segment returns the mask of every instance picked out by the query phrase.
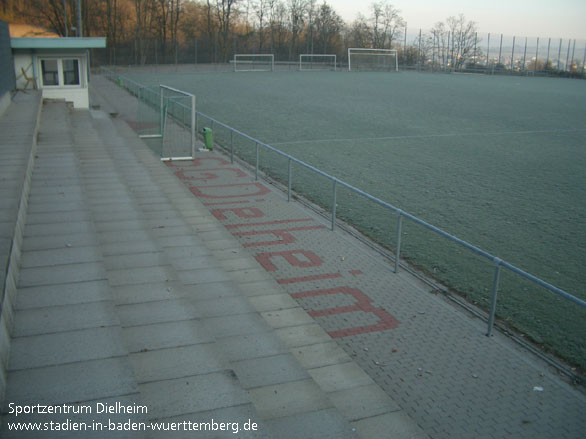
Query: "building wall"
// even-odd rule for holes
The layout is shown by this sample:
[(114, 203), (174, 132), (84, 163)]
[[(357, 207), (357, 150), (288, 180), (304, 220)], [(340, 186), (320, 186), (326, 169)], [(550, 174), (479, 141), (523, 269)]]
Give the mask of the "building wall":
[[(16, 50), (14, 56), (14, 71), (17, 75), (16, 86), (19, 89), (23, 89), (26, 85), (26, 81), (22, 75), (22, 69), (24, 69), (28, 76), (36, 79), (37, 87), (42, 90), (42, 94), (43, 98), (52, 99), (63, 99), (68, 102), (72, 102), (75, 108), (89, 108), (89, 99), (87, 77), (87, 57), (85, 51), (74, 51), (68, 50), (64, 51), (44, 49), (39, 49), (34, 52), (23, 50)], [(72, 57), (79, 58), (80, 62), (80, 86), (43, 87), (42, 81), (40, 77), (41, 67), (40, 60), (50, 58), (70, 58)], [(28, 89), (32, 88), (29, 84)]]
[(10, 93), (15, 87), (15, 76), (13, 68), (12, 54), (11, 49), (9, 29), (8, 24), (0, 20), (0, 114), (1, 116), (10, 103)]

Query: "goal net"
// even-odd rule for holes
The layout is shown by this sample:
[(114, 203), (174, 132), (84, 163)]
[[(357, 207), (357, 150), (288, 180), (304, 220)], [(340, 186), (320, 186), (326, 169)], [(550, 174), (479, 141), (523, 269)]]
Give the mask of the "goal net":
[(393, 49), (375, 49), (353, 48), (348, 48), (348, 67), (349, 71), (398, 71), (398, 59), (397, 50)]
[(337, 63), (335, 54), (301, 54), (299, 58), (299, 71), (325, 70), (336, 70)]
[(235, 54), (233, 60), (234, 72), (259, 71), (274, 71), (274, 54)]
[(189, 93), (163, 85), (159, 85), (158, 89), (144, 87), (139, 92), (139, 111), (137, 129), (140, 137), (144, 139), (153, 139), (150, 141), (157, 144), (155, 148), (163, 160), (171, 160), (192, 159), (195, 153), (196, 131), (196, 121), (195, 96)]

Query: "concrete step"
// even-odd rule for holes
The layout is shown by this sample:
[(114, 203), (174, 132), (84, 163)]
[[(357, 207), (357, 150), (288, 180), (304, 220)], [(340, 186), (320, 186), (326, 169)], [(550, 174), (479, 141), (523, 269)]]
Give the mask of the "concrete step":
[[(128, 403), (134, 401), (138, 389), (129, 352), (123, 341), (123, 331), (116, 313), (112, 296), (105, 276), (106, 271), (99, 248), (98, 235), (87, 215), (89, 206), (79, 191), (81, 184), (80, 171), (71, 138), (70, 109), (63, 103), (45, 103), (42, 112), (39, 140), (28, 205), (31, 214), (25, 224), (21, 268), (19, 274), (16, 306), (5, 402), (3, 408), (2, 437), (27, 437), (7, 429), (9, 422), (32, 420), (57, 422), (58, 418), (38, 414), (17, 417), (13, 410), (14, 405), (30, 407), (38, 404), (70, 407), (121, 398)], [(77, 246), (75, 242), (84, 242), (83, 246)], [(43, 138), (52, 140), (46, 143)]]
[[(213, 419), (230, 413), (230, 421), (244, 423), (251, 418), (260, 423), (258, 415), (250, 403), (248, 396), (220, 350), (212, 333), (201, 321), (200, 313), (190, 298), (195, 288), (182, 283), (174, 264), (175, 248), (180, 247), (201, 255), (208, 253), (182, 216), (166, 198), (157, 182), (127, 148), (109, 119), (96, 112), (75, 114), (74, 136), (79, 136), (77, 144), (82, 145), (81, 138), (86, 140), (78, 151), (85, 176), (84, 185), (100, 241), (107, 248), (104, 258), (107, 278), (111, 287), (137, 381), (141, 403), (149, 407), (148, 419), (175, 421), (192, 419), (194, 415), (204, 411)], [(206, 281), (210, 283), (229, 280), (221, 271), (207, 273)], [(98, 216), (105, 209), (125, 219), (119, 220)], [(97, 161), (105, 171), (104, 175), (95, 171)], [(99, 189), (107, 180), (108, 190)], [(114, 248), (111, 243), (125, 243)], [(134, 246), (138, 239), (141, 247)], [(250, 437), (265, 437), (257, 434)]]
[[(161, 302), (155, 292), (164, 286), (161, 279), (146, 288), (145, 302), (137, 303), (140, 285), (121, 286), (117, 291), (128, 302), (127, 306), (140, 308), (140, 316), (162, 312), (161, 308), (176, 302), (197, 316), (191, 322), (177, 310), (169, 310), (169, 318), (177, 316), (176, 324), (188, 322), (197, 327), (196, 344), (184, 347), (179, 344), (174, 346), (163, 340), (163, 349), (139, 353), (145, 363), (141, 375), (153, 380), (138, 386), (149, 396), (150, 389), (165, 381), (160, 371), (152, 372), (168, 354), (176, 364), (168, 370), (168, 377), (181, 373), (183, 365), (195, 367), (194, 380), (204, 376), (218, 381), (219, 396), (198, 394), (207, 401), (203, 405), (178, 407), (179, 413), (171, 409), (165, 418), (186, 420), (203, 415), (198, 411), (207, 405), (212, 411), (206, 410), (208, 416), (239, 412), (237, 418), (245, 421), (249, 418), (262, 425), (262, 430), (272, 437), (294, 437), (318, 438), (329, 437), (357, 437), (350, 425), (291, 352), (290, 347), (277, 336), (274, 327), (260, 315), (260, 310), (275, 309), (260, 300), (254, 306), (240, 285), (271, 281), (265, 271), (249, 256), (242, 252), (241, 246), (217, 221), (209, 212), (138, 139), (134, 133), (121, 123), (97, 115), (92, 122), (126, 181), (126, 190), (145, 219), (143, 231), (151, 236), (162, 253), (141, 255), (136, 265), (148, 264), (153, 260), (167, 260), (169, 281), (174, 284), (165, 292), (174, 298)], [(209, 248), (210, 242), (227, 242), (234, 252), (231, 258), (217, 258)], [(278, 296), (288, 298), (274, 303), (293, 305), (297, 311), (303, 311), (275, 285), (271, 284)], [(158, 319), (153, 325), (143, 324), (144, 328), (174, 322), (160, 323)], [(194, 360), (207, 352), (209, 360)], [(133, 336), (137, 335), (136, 326), (132, 326)], [(206, 340), (205, 345), (197, 344), (200, 339)], [(123, 226), (132, 227), (132, 219)], [(180, 343), (186, 343), (182, 332)], [(232, 378), (227, 382), (222, 374)], [(253, 437), (262, 437), (258, 431)], [(129, 343), (139, 343), (136, 338)]]

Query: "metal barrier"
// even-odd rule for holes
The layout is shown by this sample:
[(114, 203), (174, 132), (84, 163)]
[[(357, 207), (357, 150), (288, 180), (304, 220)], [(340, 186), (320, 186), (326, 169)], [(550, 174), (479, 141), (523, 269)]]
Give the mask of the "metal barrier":
[[(216, 124), (230, 132), (230, 145), (220, 145), (229, 150), (232, 163), (234, 156), (234, 135), (248, 140), (255, 145), (255, 157), (254, 161), (255, 173), (255, 179), (258, 180), (259, 168), (259, 148), (262, 147), (288, 160), (287, 183), (287, 200), (291, 201), (292, 163), (296, 164), (331, 181), (332, 185), (332, 198), (330, 222), (332, 232), (336, 227), (336, 212), (337, 190), (339, 185), (397, 214), (397, 233), (394, 260), (394, 273), (398, 272), (399, 266), (403, 217), (491, 261), (494, 265), (491, 302), (488, 320), (487, 336), (492, 335), (495, 318), (501, 268), (505, 268), (518, 275), (586, 309), (586, 301), (579, 298), (497, 257), (423, 220), (400, 209), (310, 165), (294, 157), (233, 128), (211, 117), (196, 111), (196, 128), (198, 118), (202, 117), (208, 119), (212, 125), (212, 130)], [(103, 75), (122, 86), (129, 83), (128, 91), (138, 96), (133, 90), (138, 90), (144, 86), (102, 67)]]

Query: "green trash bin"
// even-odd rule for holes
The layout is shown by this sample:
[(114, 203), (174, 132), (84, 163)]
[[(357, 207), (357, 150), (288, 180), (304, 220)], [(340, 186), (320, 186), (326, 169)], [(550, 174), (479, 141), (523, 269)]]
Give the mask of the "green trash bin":
[(204, 127), (202, 131), (206, 148), (211, 151), (212, 149), (213, 151), (213, 136), (212, 129), (207, 127)]
[(123, 79), (120, 77), (118, 77), (118, 85), (121, 87), (123, 87)]

